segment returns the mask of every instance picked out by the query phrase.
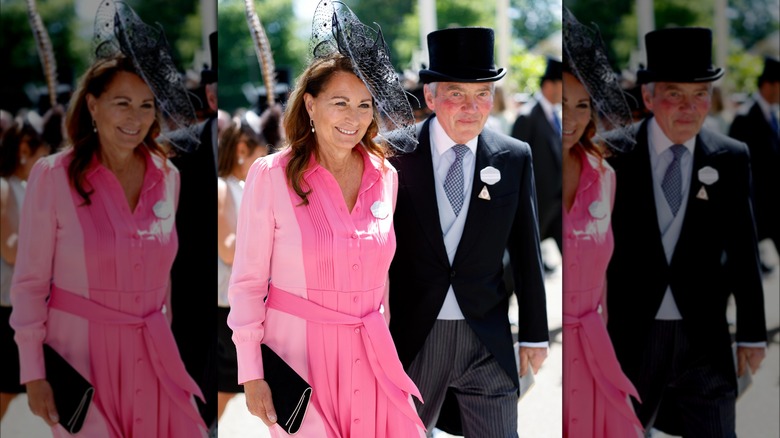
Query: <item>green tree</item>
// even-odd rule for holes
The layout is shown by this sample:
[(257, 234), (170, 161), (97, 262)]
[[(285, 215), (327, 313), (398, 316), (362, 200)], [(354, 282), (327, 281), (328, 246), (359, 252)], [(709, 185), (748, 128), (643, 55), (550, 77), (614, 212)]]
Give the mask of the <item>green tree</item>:
[[(26, 3), (22, 0), (14, 1), (2, 1), (2, 13), (0, 17), (0, 58), (3, 64), (0, 86), (1, 107), (14, 113), (21, 108), (35, 106), (37, 90), (45, 86), (46, 82), (32, 31), (28, 20)], [(38, 11), (48, 31), (53, 47), (58, 68), (58, 82), (63, 83), (71, 83), (83, 66), (81, 60), (82, 54), (74, 40), (75, 16), (72, 0), (57, 1), (38, 4)]]
[(533, 47), (553, 33), (561, 30), (561, 0), (511, 0), (510, 5), (510, 10), (513, 26), (513, 36), (524, 42), (525, 46), (529, 47)]
[[(27, 15), (27, 6), (25, 0), (2, 0), (2, 13), (0, 17), (0, 53), (3, 64), (0, 92), (3, 108), (12, 111), (36, 105), (31, 100), (35, 93), (23, 91), (36, 89), (45, 86), (45, 80)], [(37, 8), (49, 33), (58, 67), (58, 82), (74, 86), (93, 59), (91, 36), (92, 21), (82, 22), (76, 15), (74, 0), (38, 0)], [(196, 0), (169, 0), (162, 2), (143, 0), (133, 0), (128, 3), (147, 24), (161, 23), (172, 49), (175, 60), (181, 71), (191, 62), (192, 56), (201, 44), (200, 23)]]
[[(256, 102), (249, 102), (241, 89), (247, 84), (257, 88), (263, 83), (251, 35), (247, 23), (244, 2), (240, 0), (220, 0), (218, 6), (219, 12), (218, 17), (219, 39), (218, 45), (219, 61), (219, 91), (220, 107), (232, 113), (236, 108), (253, 106)], [(292, 81), (301, 70), (307, 61), (308, 41), (296, 36), (296, 31), (301, 28), (294, 17), (292, 0), (264, 0), (255, 2), (256, 10), (270, 41), (275, 63), (278, 69), (289, 69)]]

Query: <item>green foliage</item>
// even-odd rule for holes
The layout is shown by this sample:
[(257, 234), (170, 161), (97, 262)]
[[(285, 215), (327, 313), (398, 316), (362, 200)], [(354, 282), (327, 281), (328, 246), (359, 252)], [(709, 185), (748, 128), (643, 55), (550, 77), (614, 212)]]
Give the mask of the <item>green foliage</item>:
[(518, 38), (524, 42), (527, 47), (533, 47), (555, 32), (561, 30), (561, 17), (560, 10), (562, 5), (560, 0), (511, 0), (510, 4), (511, 10), (510, 12), (513, 25), (513, 37)]
[[(219, 13), (218, 18), (219, 40), (218, 44), (219, 62), (219, 94), (220, 108), (232, 113), (237, 108), (253, 106), (256, 102), (249, 102), (241, 90), (245, 83), (258, 88), (262, 83), (260, 68), (247, 22), (243, 0), (220, 0), (218, 5)], [(270, 41), (276, 67), (290, 69), (292, 81), (302, 69), (307, 61), (308, 41), (296, 36), (295, 30), (304, 24), (296, 23), (292, 0), (264, 0), (255, 2), (256, 10)]]
[[(3, 64), (0, 86), (1, 104), (3, 109), (14, 112), (23, 107), (33, 106), (37, 103), (30, 100), (36, 94), (28, 95), (25, 91), (46, 86), (46, 82), (32, 31), (28, 20), (26, 3), (21, 0), (3, 2), (0, 18), (0, 58)], [(60, 83), (71, 83), (85, 63), (81, 61), (83, 47), (75, 44), (75, 15), (72, 0), (55, 2), (46, 2), (38, 5), (38, 10), (48, 31), (52, 43), (58, 70), (58, 79)]]
[[(2, 13), (0, 17), (0, 53), (3, 64), (0, 92), (3, 108), (13, 112), (21, 108), (35, 106), (24, 90), (45, 87), (45, 80), (27, 15), (27, 6), (25, 0), (2, 0)], [(76, 15), (75, 0), (38, 0), (37, 7), (52, 42), (58, 69), (58, 82), (74, 86), (93, 59), (91, 39), (94, 11), (90, 12), (89, 18), (83, 20)], [(196, 0), (168, 0), (164, 2), (144, 0), (130, 0), (129, 3), (140, 17), (148, 24), (160, 23), (173, 50), (175, 60), (181, 71), (191, 62), (193, 54), (201, 45), (200, 19)]]
[(732, 16), (731, 24), (732, 28), (732, 35), (738, 39), (743, 47), (751, 48), (755, 44), (767, 36), (780, 29), (780, 23), (778, 19), (778, 14), (780, 14), (780, 9), (778, 0), (729, 0), (729, 12)]
[(763, 58), (743, 51), (732, 51), (728, 58), (728, 66), (726, 79), (730, 85), (729, 89), (736, 91), (734, 92), (751, 93), (756, 92), (757, 86), (757, 79), (763, 69)]
[(509, 73), (506, 79), (512, 83), (507, 88), (512, 89), (518, 92), (532, 94), (539, 90), (540, 85), (539, 78), (544, 74), (547, 62), (545, 56), (536, 55), (528, 51), (518, 47), (514, 54), (510, 58)]

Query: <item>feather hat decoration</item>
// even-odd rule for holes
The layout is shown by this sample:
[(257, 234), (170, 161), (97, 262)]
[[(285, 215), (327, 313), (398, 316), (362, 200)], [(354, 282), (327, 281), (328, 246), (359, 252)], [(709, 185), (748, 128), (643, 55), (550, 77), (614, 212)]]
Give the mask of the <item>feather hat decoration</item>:
[(270, 42), (254, 7), (254, 0), (245, 0), (245, 8), (248, 27), (254, 43), (255, 52), (259, 62), (264, 84), (267, 91), (267, 98), (268, 106), (271, 107), (275, 104), (274, 98), (275, 80), (275, 65), (272, 52), (270, 46)]
[(41, 62), (46, 80), (51, 107), (57, 106), (57, 67), (52, 44), (46, 28), (40, 15), (37, 10), (37, 6), (35, 0), (27, 0), (27, 5), (28, 17), (36, 42), (36, 46)]

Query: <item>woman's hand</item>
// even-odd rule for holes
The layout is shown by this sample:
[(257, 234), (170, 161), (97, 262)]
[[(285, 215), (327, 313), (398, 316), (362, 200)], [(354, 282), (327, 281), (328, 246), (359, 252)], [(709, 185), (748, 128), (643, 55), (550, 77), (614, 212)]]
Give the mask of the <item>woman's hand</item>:
[(53, 426), (57, 424), (59, 420), (58, 413), (55, 405), (52, 388), (47, 380), (43, 379), (38, 379), (26, 383), (26, 389), (28, 396), (28, 404), (30, 409), (33, 414), (42, 418), (49, 426)]
[(277, 419), (272, 400), (271, 391), (266, 381), (259, 379), (244, 382), (244, 387), (246, 399), (246, 404), (248, 409), (251, 414), (258, 417), (269, 427), (275, 424)]

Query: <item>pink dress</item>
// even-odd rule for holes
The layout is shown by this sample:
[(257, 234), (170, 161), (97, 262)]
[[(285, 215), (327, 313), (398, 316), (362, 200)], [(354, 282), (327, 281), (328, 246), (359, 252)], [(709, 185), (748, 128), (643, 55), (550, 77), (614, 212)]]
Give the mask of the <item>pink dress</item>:
[[(402, 437), (424, 437), (423, 429), (410, 395), (420, 396), (416, 387), (404, 372), (384, 318), (379, 311), (385, 297), (389, 265), (395, 252), (395, 237), (392, 222), (397, 186), (397, 174), (387, 161), (383, 162), (357, 146), (364, 159), (364, 170), (356, 204), (349, 213), (337, 180), (312, 157), (303, 177), (304, 189), (312, 188), (307, 206), (300, 205), (300, 199), (288, 185), (285, 176), (288, 151), (262, 158), (253, 164), (247, 179), (238, 221), (236, 251), (228, 296), (231, 310), (228, 320), (237, 349), (239, 383), (264, 377), (260, 348), (261, 342), (271, 347), (313, 387), (313, 396), (298, 436), (323, 438)], [(270, 429), (273, 437), (287, 436), (276, 424)]]
[(563, 363), (564, 375), (563, 420), (564, 438), (622, 438), (639, 436), (641, 427), (628, 398), (628, 394), (638, 398), (635, 388), (621, 370), (599, 309), (605, 306), (604, 298), (606, 271), (614, 246), (610, 220), (615, 188), (615, 174), (609, 164), (575, 146), (580, 153), (582, 168), (579, 183), (571, 211), (563, 211)]
[[(169, 290), (170, 269), (178, 246), (174, 221), (179, 189), (178, 171), (168, 162), (166, 170), (161, 159), (146, 152), (146, 169), (139, 201), (134, 212), (130, 211), (124, 192), (115, 176), (94, 157), (86, 174), (86, 187), (94, 189), (89, 207), (67, 181), (67, 167), (73, 153), (66, 151), (39, 160), (31, 172), (22, 213), (18, 256), (11, 292), (13, 311), (11, 319), (20, 353), (21, 383), (46, 377), (41, 344), (48, 343), (95, 385), (95, 397), (79, 437), (182, 437), (205, 436), (205, 427), (195, 407), (193, 394), (201, 395), (198, 387), (186, 373), (163, 310)], [(59, 424), (52, 428), (54, 436), (70, 436)]]

